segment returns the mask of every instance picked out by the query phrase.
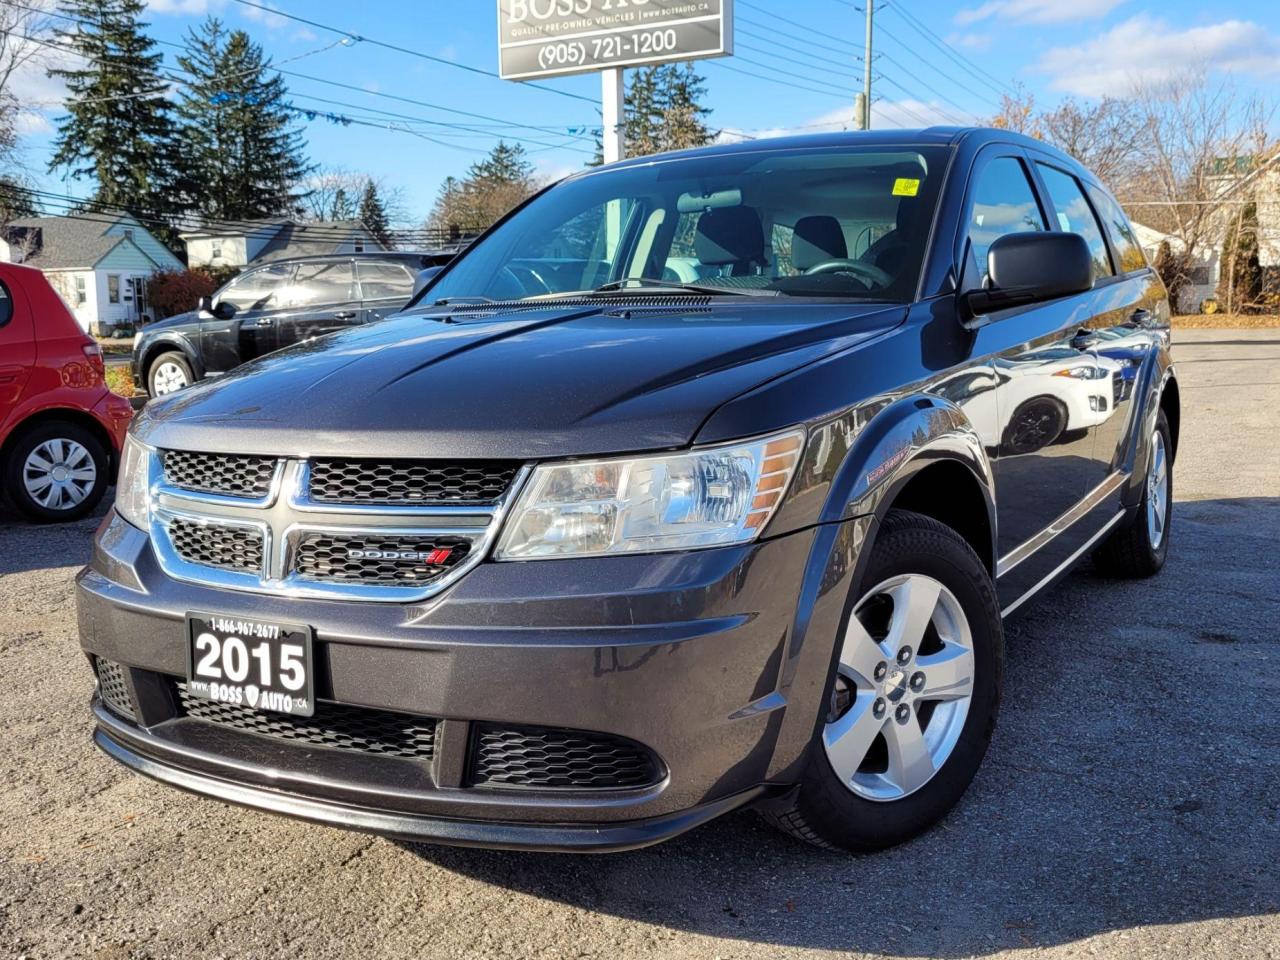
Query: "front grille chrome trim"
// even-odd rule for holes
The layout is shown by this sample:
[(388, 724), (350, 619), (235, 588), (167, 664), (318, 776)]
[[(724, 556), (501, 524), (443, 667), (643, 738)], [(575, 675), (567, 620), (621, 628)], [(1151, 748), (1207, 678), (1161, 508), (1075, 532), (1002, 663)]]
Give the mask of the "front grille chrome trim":
[[(529, 465), (522, 466), (505, 494), (493, 504), (470, 506), (451, 505), (407, 506), (313, 504), (307, 499), (309, 465), (305, 459), (281, 459), (267, 497), (256, 501), (238, 497), (222, 497), (168, 485), (158, 456), (151, 456), (151, 540), (161, 567), (173, 579), (216, 588), (289, 597), (399, 603), (421, 602), (445, 590), (489, 556), (509, 510), (531, 472)], [(412, 585), (388, 585), (321, 581), (295, 572), (297, 545), (309, 534), (348, 536), (453, 537), (469, 541), (467, 557), (432, 582)], [(200, 524), (253, 529), (264, 538), (263, 567), (256, 573), (190, 562), (177, 553), (168, 529), (174, 519)]]

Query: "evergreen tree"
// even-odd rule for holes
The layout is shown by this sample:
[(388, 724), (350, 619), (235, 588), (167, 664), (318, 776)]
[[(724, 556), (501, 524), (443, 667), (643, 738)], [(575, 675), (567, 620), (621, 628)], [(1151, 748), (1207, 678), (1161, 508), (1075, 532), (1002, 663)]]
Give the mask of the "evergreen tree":
[(357, 218), (377, 241), (384, 247), (389, 249), (393, 247), (388, 215), (374, 180), (370, 178), (366, 183), (359, 206)]
[(39, 205), (33, 192), (20, 180), (12, 176), (0, 175), (0, 227), (13, 220), (41, 215)]
[(292, 213), (300, 198), (295, 192), (300, 181), (313, 169), (305, 159), (302, 135), (294, 125), (283, 77), (272, 72), (261, 47), (242, 30), (228, 31), (220, 21), (211, 16), (196, 30), (190, 30), (178, 62), (192, 80), (180, 90), (178, 109), (182, 147), (182, 193), (191, 211), (211, 220), (256, 219)]
[[(631, 71), (625, 92), (623, 125), (626, 157), (646, 156), (667, 151), (693, 148), (708, 145), (716, 137), (704, 121), (712, 111), (701, 103), (706, 93), (705, 80), (690, 63), (652, 65)], [(598, 142), (594, 166), (602, 162), (602, 147)]]
[(533, 165), (528, 159), (523, 146), (500, 141), (486, 158), (473, 164), (462, 181), (450, 178), (445, 181), (428, 221), (429, 227), (453, 237), (477, 232), (486, 228), (539, 189)]
[(143, 33), (143, 0), (62, 0), (61, 13), (80, 22), (74, 29), (59, 29), (56, 34), (64, 46), (84, 60), (81, 66), (48, 70), (48, 76), (62, 79), (68, 88), (67, 115), (59, 124), (49, 170), (66, 169), (75, 178), (93, 177), (96, 183), (92, 206), (124, 210), (143, 219), (172, 211), (174, 128), (166, 95), (167, 84), (161, 75), (162, 55), (153, 51), (154, 42)]
[(354, 213), (350, 199), (344, 187), (338, 187), (333, 196), (332, 207), (329, 219), (339, 221), (352, 219)]
[(1223, 244), (1217, 293), (1218, 306), (1231, 314), (1256, 309), (1262, 295), (1263, 279), (1259, 256), (1258, 232), (1259, 228), (1256, 202), (1244, 204), (1230, 222)]

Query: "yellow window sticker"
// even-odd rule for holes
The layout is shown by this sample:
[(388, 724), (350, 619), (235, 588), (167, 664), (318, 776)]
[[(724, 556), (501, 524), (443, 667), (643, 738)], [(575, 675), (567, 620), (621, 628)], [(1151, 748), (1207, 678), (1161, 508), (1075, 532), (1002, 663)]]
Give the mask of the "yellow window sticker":
[(920, 180), (911, 178), (896, 178), (892, 192), (893, 196), (900, 196), (913, 197), (917, 195), (920, 185)]

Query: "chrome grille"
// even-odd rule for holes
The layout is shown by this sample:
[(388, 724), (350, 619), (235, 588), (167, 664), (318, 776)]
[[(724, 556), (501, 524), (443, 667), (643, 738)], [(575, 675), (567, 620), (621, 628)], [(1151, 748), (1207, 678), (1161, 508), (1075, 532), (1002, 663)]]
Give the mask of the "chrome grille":
[(294, 568), (299, 575), (310, 580), (367, 584), (429, 584), (462, 562), (471, 547), (469, 541), (456, 537), (400, 535), (310, 533), (302, 535), (296, 549)]
[(309, 492), (311, 500), (318, 503), (347, 504), (427, 505), (434, 504), (491, 504), (498, 500), (510, 486), (519, 469), (519, 464), (502, 461), (469, 461), (447, 462), (405, 460), (373, 460), (324, 458), (314, 460), (310, 466)]
[(264, 538), (259, 530), (248, 527), (225, 526), (212, 522), (203, 522), (175, 517), (168, 522), (168, 535), (174, 551), (186, 562), (210, 567), (241, 571), (258, 571), (263, 567)]
[(248, 707), (222, 703), (191, 695), (183, 682), (176, 683), (182, 715), (239, 731), (277, 739), (303, 742), (315, 746), (386, 756), (430, 761), (434, 754), (436, 720), (432, 718), (330, 702), (317, 703), (315, 716), (307, 717), (256, 711)]
[(648, 786), (662, 780), (662, 769), (653, 754), (642, 746), (624, 738), (604, 733), (535, 727), (506, 727), (478, 724), (471, 759), (471, 783), (476, 786), (544, 788), (618, 789)]
[[(449, 586), (484, 558), (496, 537), (508, 506), (527, 473), (527, 468), (503, 463), (452, 465), (430, 474), (426, 461), (368, 461), (327, 458), (314, 462), (290, 457), (276, 462), (264, 496), (256, 500), (228, 497), (226, 488), (213, 493), (176, 486), (166, 470), (162, 454), (149, 458), (152, 542), (162, 569), (176, 579), (225, 589), (378, 602), (418, 602)], [(321, 470), (319, 485), (336, 497), (347, 495), (362, 482), (372, 482), (379, 493), (396, 499), (344, 503), (321, 501), (313, 496), (313, 466)], [(402, 471), (385, 481), (381, 473), (350, 486), (348, 466), (373, 462), (377, 470)], [(441, 497), (439, 501), (407, 499), (427, 495)], [(487, 502), (470, 502), (466, 497), (491, 497)]]
[(165, 477), (168, 483), (181, 489), (223, 496), (251, 499), (263, 499), (269, 494), (278, 462), (275, 458), (252, 456), (235, 456), (185, 451), (164, 450), (160, 452)]

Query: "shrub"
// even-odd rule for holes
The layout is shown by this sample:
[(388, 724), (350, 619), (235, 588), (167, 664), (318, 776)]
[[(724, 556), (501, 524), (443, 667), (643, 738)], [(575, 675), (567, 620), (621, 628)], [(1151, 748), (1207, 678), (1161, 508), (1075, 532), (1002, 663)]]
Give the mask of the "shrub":
[(195, 309), (200, 298), (211, 295), (218, 287), (217, 281), (206, 270), (163, 271), (152, 275), (148, 282), (148, 302), (156, 320)]

